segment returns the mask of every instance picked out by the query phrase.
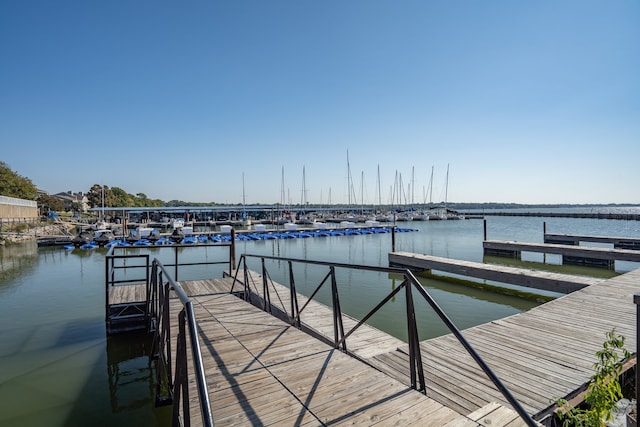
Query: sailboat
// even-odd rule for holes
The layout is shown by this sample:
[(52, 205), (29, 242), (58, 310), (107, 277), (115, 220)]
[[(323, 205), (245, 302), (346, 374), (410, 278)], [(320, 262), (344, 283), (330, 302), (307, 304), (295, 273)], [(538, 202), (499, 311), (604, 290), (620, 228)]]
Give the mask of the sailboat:
[(101, 211), (99, 211), (99, 216), (97, 221), (93, 224), (92, 228), (97, 231), (98, 230), (107, 230), (110, 228), (110, 224), (106, 220), (104, 210), (105, 212), (105, 192), (104, 185), (102, 185), (101, 190)]
[(247, 215), (247, 213), (245, 207), (246, 200), (245, 199), (245, 189), (244, 172), (242, 175), (243, 193), (243, 197), (242, 201), (243, 205), (242, 218), (242, 225), (246, 227), (251, 226), (252, 222), (251, 217)]
[(435, 208), (431, 208), (432, 212), (429, 217), (430, 220), (451, 220), (464, 219), (464, 217), (456, 212), (452, 211), (447, 208), (448, 191), (449, 171), (449, 165), (448, 163), (447, 168), (445, 183), (445, 189), (444, 202), (442, 207)]

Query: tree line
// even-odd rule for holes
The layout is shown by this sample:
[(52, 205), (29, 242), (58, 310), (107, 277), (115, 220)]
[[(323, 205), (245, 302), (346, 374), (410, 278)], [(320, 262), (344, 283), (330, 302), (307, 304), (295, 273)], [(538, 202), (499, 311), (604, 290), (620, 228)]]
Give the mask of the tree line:
[[(157, 199), (150, 198), (144, 193), (131, 194), (118, 187), (110, 187), (106, 185), (94, 184), (87, 193), (88, 204), (91, 208), (102, 207), (154, 207), (177, 206), (199, 206), (216, 205), (216, 203), (197, 203), (174, 200), (167, 202)], [(58, 212), (65, 210), (64, 202), (53, 196), (43, 193), (39, 194), (38, 189), (29, 178), (22, 176), (13, 170), (4, 162), (0, 161), (0, 195), (28, 200), (35, 200), (44, 213), (49, 210)], [(78, 203), (74, 203), (70, 209), (80, 211), (83, 207)]]

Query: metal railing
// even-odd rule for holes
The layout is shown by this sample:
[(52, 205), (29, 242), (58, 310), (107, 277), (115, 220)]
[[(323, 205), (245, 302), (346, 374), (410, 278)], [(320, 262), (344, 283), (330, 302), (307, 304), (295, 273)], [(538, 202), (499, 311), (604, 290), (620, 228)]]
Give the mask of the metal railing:
[[(198, 328), (192, 302), (178, 283), (171, 278), (166, 269), (158, 260), (154, 258), (152, 266), (149, 307), (154, 333), (153, 347), (152, 354), (158, 359), (156, 385), (156, 405), (173, 404), (173, 415), (174, 425), (179, 424), (186, 427), (191, 425), (189, 385), (189, 377), (188, 348), (191, 347), (193, 373), (197, 386), (202, 425), (206, 427), (213, 426), (213, 420), (201, 350), (197, 332)], [(172, 351), (171, 320), (171, 309), (170, 298), (171, 291), (177, 295), (182, 307), (176, 315), (178, 319), (178, 333), (175, 339), (175, 355)]]
[[(127, 265), (125, 261), (141, 257), (150, 256), (142, 253), (145, 249), (158, 250), (173, 250), (173, 263), (163, 263), (164, 267), (173, 267), (174, 280), (178, 280), (179, 272), (179, 267), (184, 267), (202, 265), (227, 265), (231, 271), (235, 263), (235, 246), (232, 241), (231, 243), (216, 243), (182, 244), (151, 246), (112, 246), (108, 251), (105, 257), (106, 261), (106, 275), (105, 279), (106, 287), (135, 283), (141, 283), (143, 279), (145, 283), (149, 283), (149, 276), (148, 275), (143, 278), (131, 279), (120, 279), (115, 276), (119, 269), (125, 271), (145, 267), (149, 270), (151, 265), (147, 262), (145, 266), (141, 265), (135, 266)], [(209, 247), (224, 247), (228, 248), (229, 252), (228, 258), (220, 261), (182, 262), (180, 259), (181, 250), (187, 248), (206, 248)], [(124, 261), (118, 265), (117, 260)]]
[(637, 363), (637, 358), (640, 353), (640, 293), (636, 293), (633, 297), (634, 304), (636, 305), (636, 345), (634, 358), (636, 359), (635, 373), (634, 377), (635, 389), (636, 420), (640, 409), (640, 368)]
[(18, 198), (11, 197), (7, 196), (0, 196), (0, 204), (29, 207), (37, 207), (37, 202), (33, 200), (29, 200)]
[[(147, 292), (147, 299), (148, 301), (150, 278), (149, 259), (149, 255), (140, 253), (132, 254), (114, 254), (115, 246), (107, 252), (105, 259), (105, 320), (108, 324), (113, 320), (121, 320), (143, 315), (146, 323), (148, 323), (148, 312), (145, 304), (144, 311), (138, 306), (123, 304), (115, 311), (113, 305), (110, 306), (110, 289), (117, 286), (123, 286), (142, 283), (146, 284)], [(120, 271), (131, 271), (140, 272), (142, 269), (142, 275), (133, 277), (121, 276), (117, 274)]]
[[(210, 265), (223, 264), (232, 268), (235, 258), (234, 247), (232, 243), (159, 246), (152, 249), (174, 250), (173, 263), (164, 264), (155, 257), (150, 263), (150, 256), (144, 247), (121, 247), (115, 246), (109, 249), (105, 258), (105, 309), (107, 323), (110, 316), (114, 316), (113, 307), (109, 308), (109, 292), (111, 287), (145, 283), (146, 299), (143, 310), (139, 307), (124, 307), (114, 315), (122, 318), (124, 313), (130, 317), (143, 315), (147, 331), (154, 333), (151, 358), (156, 360), (156, 405), (173, 405), (173, 424), (188, 427), (191, 423), (191, 414), (189, 410), (189, 400), (196, 397), (199, 402), (203, 427), (214, 426), (199, 341), (197, 332), (198, 328), (192, 302), (176, 279), (180, 267), (200, 265)], [(184, 262), (180, 260), (180, 248), (209, 247), (228, 248), (228, 258), (221, 261)], [(190, 375), (196, 379), (198, 397), (189, 396)], [(171, 311), (170, 298), (175, 295), (181, 303), (181, 309), (174, 313)], [(171, 318), (178, 318), (178, 335), (172, 338), (171, 329)], [(190, 347), (192, 356), (190, 361), (187, 354)], [(132, 270), (143, 274), (126, 274)], [(172, 342), (176, 348), (172, 349)]]
[[(273, 313), (270, 287), (275, 292), (275, 296), (280, 299), (281, 309), (291, 325), (301, 328), (301, 314), (326, 283), (330, 283), (331, 301), (333, 317), (334, 348), (347, 352), (347, 339), (389, 301), (404, 290), (405, 296), (411, 387), (427, 395), (427, 387), (424, 375), (414, 300), (414, 293), (428, 303), (433, 310), (519, 415), (530, 426), (537, 426), (537, 424), (465, 338), (461, 332), (424, 288), (409, 269), (378, 267), (290, 258), (249, 254), (241, 254), (234, 276), (234, 283), (231, 293), (236, 283), (244, 283), (243, 296), (246, 300), (252, 300), (252, 289), (265, 311)], [(337, 268), (403, 275), (404, 281), (386, 296), (350, 330), (345, 332), (342, 311), (340, 306), (339, 289), (336, 277)], [(327, 267), (328, 271), (308, 298), (307, 302), (300, 308), (293, 268), (293, 263)], [(288, 268), (290, 300), (290, 312), (287, 312), (269, 274), (265, 260), (269, 260), (287, 264)], [(260, 260), (262, 283), (257, 285), (249, 273), (248, 259)], [(243, 272), (243, 281), (238, 280), (239, 271)], [(258, 285), (262, 287), (262, 298), (258, 290)]]

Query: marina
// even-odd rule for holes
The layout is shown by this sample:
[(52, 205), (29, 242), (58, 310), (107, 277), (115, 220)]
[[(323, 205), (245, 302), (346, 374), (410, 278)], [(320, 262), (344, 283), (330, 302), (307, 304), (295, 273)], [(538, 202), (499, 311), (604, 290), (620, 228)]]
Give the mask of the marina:
[[(424, 373), (419, 369), (420, 386), (416, 385), (414, 369), (411, 384), (389, 382), (390, 378), (373, 369), (369, 360), (395, 350), (403, 343), (339, 312), (339, 299), (336, 292), (333, 310), (298, 295), (294, 289), (289, 292), (279, 284), (268, 281), (264, 267), (262, 276), (247, 270), (228, 274), (226, 279), (176, 283), (169, 279), (169, 283), (151, 294), (160, 296), (150, 311), (159, 313), (158, 325), (166, 325), (165, 313), (187, 312), (187, 322), (171, 322), (172, 332), (156, 331), (157, 336), (178, 337), (195, 336), (184, 329), (186, 324), (199, 330), (199, 344), (192, 344), (194, 367), (188, 368), (197, 381), (176, 375), (175, 384), (190, 384), (189, 389), (170, 394), (190, 396), (191, 405), (182, 408), (182, 418), (191, 420), (202, 419), (202, 425), (229, 424), (240, 421), (268, 425), (272, 423), (324, 425), (347, 423), (401, 423), (428, 425), (480, 425), (474, 421), (481, 413), (480, 422), (494, 422), (506, 416), (511, 425), (536, 425), (525, 413), (525, 422), (518, 420), (517, 414), (502, 405), (493, 403), (464, 415), (448, 409), (425, 396)], [(180, 349), (190, 345), (171, 339), (162, 348), (178, 350), (160, 356), (160, 360), (176, 361), (175, 373), (181, 363)], [(279, 409), (274, 416), (274, 405), (262, 406), (264, 387), (269, 387), (269, 377), (278, 397)], [(160, 284), (154, 277), (167, 277), (168, 272), (160, 265), (161, 274), (154, 261), (151, 288)], [(292, 327), (297, 324), (306, 334), (291, 341)], [(355, 268), (349, 265), (321, 263), (332, 268)], [(180, 301), (170, 300), (168, 292), (175, 291)], [(412, 335), (410, 347), (418, 346), (417, 335)], [(267, 374), (254, 377), (261, 367), (267, 370)], [(249, 256), (244, 255), (239, 265), (246, 265)], [(110, 290), (118, 287), (118, 281), (111, 281)], [(244, 290), (234, 292), (235, 284), (240, 284)], [(289, 304), (293, 311), (285, 324)], [(254, 302), (251, 307), (237, 297)], [(194, 322), (203, 322), (208, 326), (200, 327)], [(331, 289), (337, 290), (334, 276)], [(342, 353), (356, 357), (343, 359)], [(350, 365), (348, 369), (340, 369), (343, 363)], [(210, 372), (200, 379), (200, 371)], [(421, 368), (422, 358), (414, 360)], [(170, 366), (157, 371), (172, 371)], [(244, 372), (251, 379), (243, 381)], [(239, 354), (249, 353), (244, 360)], [(248, 398), (258, 391), (258, 395), (253, 399)], [(271, 292), (279, 296), (276, 302)], [(245, 277), (241, 284), (237, 277)], [(193, 403), (196, 395), (199, 405)], [(182, 376), (187, 368), (181, 368)]]
[[(520, 414), (500, 423), (490, 421), (495, 425), (536, 425), (527, 415), (545, 425), (550, 425), (556, 401), (561, 398), (571, 399), (583, 391), (591, 375), (591, 358), (612, 325), (629, 339), (629, 347), (634, 348), (636, 309), (633, 297), (640, 274), (640, 269), (605, 281), (586, 281), (582, 289), (521, 314), (468, 329), (462, 334), (453, 326), (452, 333), (421, 341), (415, 332), (409, 332), (409, 343), (392, 342), (385, 333), (368, 328), (359, 338), (356, 331), (365, 324), (342, 314), (333, 271), (338, 268), (359, 269), (366, 267), (249, 255), (243, 255), (239, 265), (246, 269), (247, 258), (261, 259), (262, 272), (244, 271), (227, 272), (227, 279), (174, 283), (166, 289), (177, 288), (185, 295), (182, 299), (192, 301), (202, 315), (224, 325), (227, 334), (242, 324), (239, 337), (228, 338), (233, 342), (241, 342), (245, 352), (255, 345), (245, 364), (236, 360), (239, 349), (224, 351), (225, 339), (217, 347), (220, 331), (214, 334), (216, 340), (207, 341), (208, 332), (200, 338), (204, 348), (202, 365), (232, 381), (223, 387), (219, 380), (208, 376), (206, 381), (217, 389), (233, 388), (232, 394), (224, 393), (224, 405), (217, 414), (216, 403), (221, 397), (209, 392), (212, 417), (216, 424), (248, 417), (262, 425), (270, 424), (272, 406), (263, 408), (247, 397), (256, 387), (250, 380), (247, 385), (229, 373), (228, 362), (237, 369), (256, 364), (276, 374), (277, 382), (285, 386), (285, 397), (294, 390), (309, 390), (309, 386), (293, 385), (302, 380), (320, 383), (318, 394), (296, 396), (292, 416), (298, 417), (295, 424), (310, 417), (313, 424), (335, 424), (335, 418), (324, 418), (312, 408), (318, 398), (321, 408), (326, 398), (320, 393), (326, 391), (333, 397), (338, 390), (348, 395), (352, 386), (359, 390), (367, 388), (370, 401), (339, 399), (341, 406), (332, 405), (331, 416), (353, 423), (351, 416), (357, 413), (361, 420), (384, 422), (376, 415), (381, 401), (387, 401), (388, 385), (380, 395), (369, 373), (359, 380), (350, 375), (359, 371), (352, 367), (347, 373), (331, 365), (334, 360), (316, 347), (320, 342), (353, 357), (367, 366), (372, 366), (413, 390), (421, 391), (428, 397), (421, 403), (428, 404), (432, 399), (441, 405), (430, 407), (439, 414), (443, 407), (452, 410), (443, 418), (413, 405), (414, 416), (421, 416), (420, 422), (440, 425), (472, 422), (473, 414), (495, 405)], [(265, 260), (317, 264), (328, 267), (332, 275), (333, 309), (296, 294), (293, 276), (289, 287), (273, 282), (265, 266)], [(316, 344), (287, 347), (290, 326), (296, 326), (309, 337), (319, 338)], [(248, 320), (246, 301), (279, 320)], [(318, 372), (307, 350), (323, 354), (319, 362), (325, 366)], [(394, 422), (394, 409), (386, 409), (387, 422)], [(406, 294), (407, 313), (412, 312), (414, 302)], [(295, 374), (302, 366), (294, 363), (303, 358), (305, 375)], [(570, 352), (550, 344), (558, 341), (565, 343)], [(333, 374), (325, 384), (324, 369), (331, 369)], [(265, 324), (274, 329), (272, 338), (264, 329)], [(279, 369), (293, 362), (296, 369)], [(190, 397), (198, 393), (193, 382)], [(340, 387), (330, 381), (348, 381)], [(245, 301), (226, 300), (232, 295)], [(286, 408), (292, 404), (283, 399), (282, 405)], [(303, 409), (297, 406), (300, 401), (305, 402)], [(216, 362), (207, 362), (211, 354)], [(285, 348), (278, 347), (282, 339)], [(455, 412), (463, 418), (453, 418)], [(170, 348), (180, 347), (175, 343)]]
[[(82, 423), (96, 423), (97, 417), (119, 425), (169, 425), (170, 415), (166, 407), (155, 407), (153, 397), (144, 398), (155, 382), (148, 367), (148, 354), (151, 343), (142, 345), (145, 340), (125, 338), (131, 333), (111, 335), (106, 340), (104, 274), (106, 248), (63, 250), (56, 248), (32, 248), (28, 245), (4, 248), (1, 266), (4, 272), (0, 289), (0, 311), (6, 319), (21, 317), (20, 327), (4, 321), (2, 352), (3, 372), (2, 401), (15, 403), (2, 408), (2, 423), (8, 425), (43, 425), (39, 420), (47, 419), (47, 425), (68, 425), (71, 420), (86, 420)], [(335, 260), (371, 266), (386, 266), (391, 248), (391, 233), (354, 236), (348, 239), (339, 237), (266, 240), (235, 240), (237, 254), (251, 253), (330, 261)], [(397, 250), (476, 262), (483, 262), (482, 221), (424, 221), (411, 224), (417, 231), (395, 235)], [(497, 295), (453, 284), (441, 284), (420, 278), (462, 332), (479, 325), (489, 325), (518, 313), (528, 312), (540, 304), (526, 305), (523, 299)], [(640, 237), (637, 222), (619, 221), (581, 220), (558, 218), (546, 220), (556, 230), (578, 235), (604, 235)], [(636, 263), (616, 262), (616, 271), (582, 266), (562, 265), (550, 257), (529, 253), (525, 259), (508, 261), (514, 265), (561, 271), (565, 273), (611, 279), (637, 269)], [(534, 242), (542, 240), (542, 218), (497, 217), (487, 221), (491, 238)], [(343, 310), (356, 320), (367, 314), (358, 308), (372, 297), (382, 298), (379, 286), (367, 287), (353, 294), (364, 285), (357, 274), (351, 276), (340, 296)], [(219, 250), (208, 246), (121, 248), (130, 251), (147, 251), (166, 265), (174, 263), (176, 250), (183, 264), (196, 264), (189, 254), (193, 252), (210, 259)], [(406, 320), (390, 312), (370, 318), (366, 323), (406, 343)], [(185, 283), (201, 278), (221, 277), (228, 264), (218, 266), (186, 266), (179, 271), (178, 280)], [(419, 332), (421, 341), (435, 339), (448, 333), (425, 317), (428, 326)], [(302, 270), (296, 281), (299, 293), (310, 295), (313, 289), (305, 288), (308, 278), (317, 274), (311, 268)], [(285, 270), (269, 270), (275, 281), (287, 284)], [(570, 340), (561, 352), (568, 361), (576, 350)], [(65, 376), (66, 380), (35, 387), (29, 384)], [(332, 302), (320, 293), (316, 296), (321, 304), (329, 307)], [(585, 349), (580, 364), (593, 357)], [(39, 404), (46, 400), (58, 402), (54, 407)], [(127, 401), (127, 396), (137, 395), (136, 404)], [(630, 346), (636, 338), (625, 333)], [(568, 322), (562, 329), (571, 334), (571, 327)], [(416, 314), (422, 318), (425, 310), (419, 309)], [(602, 341), (602, 335), (593, 339)]]
[(37, 0), (2, 2), (2, 158), (0, 162), (0, 427), (350, 427), (636, 427), (640, 400), (640, 236), (638, 88), (640, 2), (396, 2), (198, 2), (182, 7), (169, 2), (54, 2)]

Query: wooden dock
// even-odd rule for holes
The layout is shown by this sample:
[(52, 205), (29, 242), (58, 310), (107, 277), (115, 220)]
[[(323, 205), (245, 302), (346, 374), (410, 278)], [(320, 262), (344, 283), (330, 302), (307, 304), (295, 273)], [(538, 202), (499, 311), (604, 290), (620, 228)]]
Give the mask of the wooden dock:
[(578, 245), (582, 242), (587, 242), (609, 244), (613, 245), (613, 248), (618, 249), (640, 249), (640, 238), (626, 237), (599, 236), (589, 235), (561, 234), (549, 233), (544, 233), (544, 243), (571, 245)]
[[(393, 350), (405, 344), (402, 340), (394, 337), (368, 324), (364, 324), (347, 340), (348, 351), (352, 354), (362, 358), (367, 358)], [(332, 309), (327, 306), (298, 293), (297, 297), (300, 308), (306, 305), (300, 316), (301, 320), (301, 329), (327, 342), (333, 342), (334, 338), (333, 317)], [(270, 287), (276, 294), (270, 295), (272, 314), (284, 320), (288, 319), (288, 312), (290, 312), (291, 300), (289, 288), (276, 282), (271, 282)], [(263, 307), (264, 299), (262, 286), (252, 286), (251, 302), (256, 306)], [(342, 317), (345, 331), (351, 330), (360, 321), (344, 313)], [(250, 270), (249, 279), (253, 284), (262, 284), (262, 275)], [(237, 283), (234, 291), (241, 291), (240, 287)]]
[[(636, 347), (635, 340), (636, 307), (632, 296), (640, 290), (640, 269), (606, 280), (600, 280), (582, 289), (522, 313), (464, 330), (463, 334), (526, 410), (539, 422), (548, 423), (555, 407), (555, 401), (560, 398), (571, 398), (584, 391), (591, 375), (596, 351), (600, 350), (608, 332), (614, 328), (626, 338), (626, 346), (632, 353)], [(452, 334), (421, 341), (421, 350), (425, 364), (423, 368), (427, 381), (427, 395), (441, 404), (462, 414), (471, 414), (495, 402), (511, 410), (504, 398)], [(403, 344), (395, 349), (369, 356), (355, 351), (356, 356), (404, 384), (410, 384), (408, 345)], [(312, 328), (314, 319), (331, 317), (331, 310), (325, 306), (325, 316), (316, 315), (308, 319), (307, 325)], [(594, 279), (584, 277), (586, 283)], [(377, 346), (374, 340), (370, 346)]]
[[(196, 282), (182, 282), (186, 290), (200, 294), (191, 296), (194, 303), (205, 364), (207, 383), (215, 425), (301, 425), (310, 426), (341, 425), (404, 425), (438, 426), (525, 425), (512, 410), (497, 403), (491, 403), (465, 416), (412, 389), (366, 364), (339, 351), (227, 292), (231, 278)], [(192, 426), (198, 419), (198, 406), (192, 408)], [(181, 308), (179, 301), (174, 300), (175, 312)], [(191, 392), (195, 394), (195, 383)]]
[(612, 267), (616, 260), (623, 261), (640, 262), (640, 251), (625, 249), (615, 249), (557, 244), (547, 244), (512, 241), (484, 240), (483, 245), (485, 255), (511, 256), (509, 257), (519, 258), (522, 252), (534, 252), (550, 254), (557, 254), (563, 256), (563, 263), (572, 264), (602, 265)]
[[(337, 350), (313, 336), (333, 336), (331, 309), (318, 303), (310, 304), (308, 315), (301, 315), (306, 329), (317, 331), (312, 335), (299, 330), (230, 293), (233, 278), (179, 282), (195, 304), (208, 388), (215, 425), (327, 425), (331, 424), (473, 426), (479, 425), (508, 426), (525, 425), (452, 334), (422, 341), (423, 369), (427, 381), (427, 395), (410, 389), (408, 345), (373, 328), (363, 331), (363, 339), (348, 337), (349, 350), (355, 357)], [(632, 296), (640, 289), (640, 269), (584, 288), (523, 313), (467, 329), (462, 333), (527, 411), (543, 424), (548, 422), (558, 398), (569, 398), (583, 391), (591, 375), (596, 352), (601, 348), (607, 332), (614, 328), (626, 338), (626, 347), (632, 351), (635, 347), (636, 309)], [(121, 299), (138, 298), (139, 289), (121, 293)], [(192, 400), (192, 421), (199, 420), (197, 404)], [(282, 289), (281, 298), (288, 294), (288, 287), (274, 283)], [(260, 283), (261, 276), (253, 271), (249, 276)], [(178, 312), (179, 301), (174, 299), (172, 312)], [(189, 394), (195, 396), (195, 383)], [(254, 302), (263, 298), (256, 294)]]
[(435, 270), (470, 277), (550, 291), (562, 293), (568, 293), (596, 284), (600, 283), (605, 279), (601, 279), (557, 273), (538, 270), (511, 267), (467, 261), (406, 252), (391, 252), (388, 256), (390, 266), (402, 267), (420, 271), (429, 270)]
[[(584, 390), (593, 370), (596, 351), (601, 350), (607, 333), (613, 329), (626, 338), (626, 348), (633, 353), (636, 347), (636, 308), (632, 296), (640, 290), (640, 269), (577, 291), (519, 314), (467, 329), (462, 333), (535, 420), (543, 422), (550, 417), (557, 399), (570, 398)], [(428, 380), (428, 395), (444, 405), (463, 413), (484, 406), (488, 400), (504, 403), (481, 371), (451, 334), (421, 342), (421, 347), (426, 363), (424, 370)], [(402, 381), (407, 381), (407, 346), (396, 351), (374, 357), (372, 363), (390, 375)]]
[(146, 302), (146, 286), (143, 282), (139, 284), (133, 284), (113, 286), (108, 288), (105, 296), (106, 304), (106, 323), (107, 333), (117, 333), (136, 330), (140, 330), (146, 328), (145, 308)]

